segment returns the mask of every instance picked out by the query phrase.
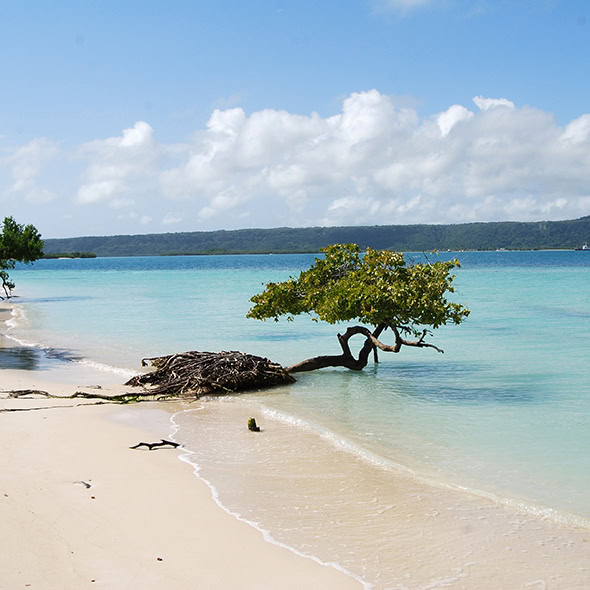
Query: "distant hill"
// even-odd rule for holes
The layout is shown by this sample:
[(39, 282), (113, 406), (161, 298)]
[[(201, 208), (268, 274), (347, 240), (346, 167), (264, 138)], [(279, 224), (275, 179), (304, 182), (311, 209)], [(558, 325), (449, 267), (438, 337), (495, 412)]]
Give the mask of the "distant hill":
[(135, 235), (93, 236), (45, 240), (45, 253), (50, 254), (62, 252), (91, 252), (101, 257), (112, 256), (254, 253), (317, 252), (321, 248), (334, 243), (356, 243), (363, 247), (404, 251), (522, 249), (572, 249), (590, 241), (590, 215), (575, 220), (530, 222), (494, 222), (439, 225), (402, 225), (290, 228), (223, 230), (214, 231)]

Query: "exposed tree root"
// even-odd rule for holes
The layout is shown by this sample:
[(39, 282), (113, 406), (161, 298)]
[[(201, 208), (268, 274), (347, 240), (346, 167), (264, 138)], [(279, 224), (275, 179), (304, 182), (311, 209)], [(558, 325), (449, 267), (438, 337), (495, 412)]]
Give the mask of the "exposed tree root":
[[(91, 393), (78, 391), (70, 395), (55, 395), (42, 390), (27, 389), (23, 390), (15, 390), (5, 391), (10, 398), (26, 398), (26, 396), (40, 396), (53, 399), (74, 399), (103, 400), (98, 403), (114, 403), (123, 404), (150, 401), (160, 401), (164, 399), (171, 399), (173, 396), (156, 396), (153, 392), (147, 391), (108, 395), (109, 394)], [(55, 406), (58, 407), (67, 407), (65, 406)]]
[(295, 379), (286, 372), (281, 365), (272, 362), (268, 359), (236, 351), (214, 353), (210, 352), (189, 351), (182, 353), (145, 359), (141, 360), (143, 366), (151, 364), (156, 370), (131, 378), (125, 385), (136, 386), (150, 386), (146, 393), (163, 397), (174, 396), (197, 398), (209, 394), (233, 393), (239, 391), (257, 389), (289, 383), (293, 383)]
[[(109, 403), (101, 400), (99, 401), (91, 401), (83, 403), (64, 405), (42, 406), (35, 407), (15, 408), (0, 408), (0, 413), (7, 412), (22, 412), (44, 410), (58, 409), (69, 408), (73, 408), (82, 406), (95, 405), (99, 405)], [(54, 397), (60, 397), (59, 395)]]
[[(3, 391), (12, 399), (41, 397), (60, 400), (73, 399), (100, 400), (94, 403), (104, 403), (121, 404), (195, 399), (207, 394), (219, 394), (263, 388), (296, 381), (280, 365), (264, 358), (235, 351), (218, 353), (191, 351), (172, 355), (143, 359), (142, 366), (152, 365), (156, 370), (133, 377), (124, 385), (143, 388), (137, 391), (115, 394), (77, 391), (70, 395), (55, 395), (43, 390), (29, 389)], [(62, 405), (32, 408), (0, 408), (0, 412), (41, 410), (56, 407), (75, 407)]]

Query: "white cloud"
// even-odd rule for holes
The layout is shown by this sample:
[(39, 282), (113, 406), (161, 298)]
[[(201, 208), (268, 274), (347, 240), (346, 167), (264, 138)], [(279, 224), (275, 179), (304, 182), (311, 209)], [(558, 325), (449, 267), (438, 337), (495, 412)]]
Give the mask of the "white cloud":
[(480, 110), (484, 111), (490, 109), (499, 107), (514, 108), (515, 106), (513, 102), (505, 98), (487, 98), (480, 96), (473, 97), (473, 101)]
[(134, 127), (123, 130), (123, 135), (121, 139), (115, 138), (113, 139), (114, 145), (129, 148), (149, 144), (152, 139), (152, 129), (150, 125), (142, 121), (136, 123)]
[(211, 218), (228, 210), (233, 209), (239, 204), (247, 200), (245, 196), (238, 191), (233, 185), (226, 190), (216, 195), (209, 201), (208, 205), (202, 208), (199, 213), (199, 216), (204, 219)]
[[(0, 161), (0, 184), (5, 170), (5, 195), (34, 185), (38, 194), (59, 194), (59, 186), (71, 185), (70, 196), (77, 203), (76, 224), (86, 215), (89, 227), (84, 233), (109, 233), (114, 209), (121, 214), (116, 230), (130, 232), (155, 220), (180, 230), (210, 229), (254, 226), (417, 223), (574, 218), (590, 213), (590, 114), (583, 115), (564, 126), (557, 125), (552, 114), (530, 107), (518, 107), (506, 98), (474, 97), (475, 110), (456, 104), (439, 113), (421, 119), (414, 108), (400, 107), (395, 98), (373, 90), (352, 93), (343, 100), (341, 112), (328, 116), (295, 114), (281, 110), (265, 109), (247, 115), (242, 108), (214, 109), (206, 125), (180, 144), (158, 143), (149, 124), (140, 122), (115, 137), (86, 142), (73, 153), (62, 152), (48, 139), (25, 145)], [(41, 183), (41, 171), (74, 157), (85, 167), (81, 175)], [(91, 225), (102, 215), (106, 229)], [(70, 200), (61, 209), (70, 209)]]
[(439, 114), (436, 119), (442, 135), (446, 136), (457, 123), (464, 120), (469, 119), (473, 117), (473, 113), (461, 105), (454, 104), (445, 111)]
[(566, 127), (562, 135), (562, 140), (569, 141), (576, 143), (583, 143), (588, 141), (590, 137), (590, 114), (585, 114), (569, 123)]
[(85, 184), (81, 186), (78, 192), (78, 201), (83, 204), (94, 203), (105, 200), (119, 192), (123, 186), (120, 182), (113, 180), (105, 180), (101, 181), (97, 181), (89, 184)]
[(112, 201), (115, 205), (129, 200), (131, 195), (139, 195), (146, 190), (150, 182), (154, 182), (153, 177), (158, 160), (161, 156), (160, 147), (154, 139), (152, 127), (145, 122), (139, 121), (131, 128), (123, 130), (122, 135), (101, 140), (94, 140), (79, 147), (79, 157), (89, 162), (84, 176), (85, 182), (78, 188), (77, 201), (82, 204), (87, 204)]
[(42, 203), (52, 200), (56, 195), (52, 190), (40, 184), (39, 178), (59, 153), (59, 149), (56, 143), (46, 138), (36, 138), (17, 149), (8, 157), (0, 159), (0, 167), (5, 167), (10, 170), (12, 181), (4, 192), (10, 196), (22, 196), (27, 201), (33, 203)]
[(138, 214), (133, 211), (129, 211), (125, 213), (122, 213), (116, 216), (116, 219), (121, 221), (121, 220), (125, 221), (126, 220), (136, 220)]
[(162, 224), (167, 225), (176, 224), (182, 221), (182, 216), (177, 213), (172, 212), (168, 212), (162, 219)]
[(109, 201), (109, 206), (114, 209), (121, 209), (130, 207), (135, 205), (135, 200), (128, 198), (115, 198)]
[(353, 216), (357, 219), (357, 223), (361, 224), (368, 220), (372, 220), (381, 210), (382, 204), (379, 200), (368, 197), (347, 196), (333, 200), (328, 207), (328, 214), (323, 221), (325, 225), (339, 225), (346, 222)]

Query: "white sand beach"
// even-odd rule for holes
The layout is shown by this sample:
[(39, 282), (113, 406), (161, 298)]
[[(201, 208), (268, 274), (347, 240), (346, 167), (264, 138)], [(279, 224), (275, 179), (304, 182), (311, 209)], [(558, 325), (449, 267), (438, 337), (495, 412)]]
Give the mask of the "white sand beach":
[[(208, 486), (193, 475), (191, 465), (178, 460), (178, 450), (129, 450), (140, 441), (154, 442), (168, 436), (170, 427), (168, 413), (135, 407), (89, 404), (83, 400), (9, 399), (2, 393), (0, 407), (5, 410), (30, 409), (0, 413), (0, 589), (9, 590), (20, 588), (56, 589), (104, 588), (115, 589), (162, 589), (301, 588), (332, 589), (359, 588), (360, 584), (332, 567), (324, 566), (264, 540), (260, 532), (223, 511), (213, 500)], [(15, 370), (1, 370), (1, 390), (39, 388), (57, 394), (73, 393), (76, 387), (45, 380), (38, 373)]]

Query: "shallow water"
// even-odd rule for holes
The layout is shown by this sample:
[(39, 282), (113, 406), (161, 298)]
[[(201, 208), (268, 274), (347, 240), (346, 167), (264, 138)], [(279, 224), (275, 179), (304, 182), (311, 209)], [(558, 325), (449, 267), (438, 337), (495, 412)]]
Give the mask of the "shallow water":
[[(465, 324), (438, 330), (433, 341), (445, 350), (444, 356), (432, 350), (405, 349), (398, 355), (381, 354), (381, 363), (358, 373), (335, 369), (301, 375), (293, 386), (230, 399), (223, 407), (229, 424), (234, 411), (246, 406), (277, 439), (266, 450), (269, 477), (260, 478), (262, 507), (275, 479), (284, 488), (286, 471), (305, 467), (311, 449), (294, 441), (300, 438), (329, 463), (335, 461), (335, 450), (377, 472), (412, 473), (453, 490), (465, 489), (536, 514), (576, 523), (590, 519), (590, 454), (590, 383), (587, 361), (590, 355), (590, 256), (582, 252), (456, 253), (464, 266), (457, 271), (457, 299), (473, 310)], [(15, 342), (64, 351), (106, 371), (118, 371), (122, 377), (138, 369), (140, 358), (190, 349), (209, 350), (236, 349), (266, 356), (285, 364), (310, 356), (336, 350), (335, 328), (299, 318), (293, 323), (264, 323), (245, 319), (250, 297), (268, 280), (281, 280), (311, 264), (313, 255), (279, 255), (65, 260), (40, 261), (34, 268), (16, 270), (14, 276), (20, 297), (8, 334)], [(234, 431), (225, 440), (230, 456), (226, 474), (213, 464), (209, 476), (229, 504), (240, 501), (222, 491), (240, 489), (235, 480), (236, 466), (250, 463), (233, 443), (240, 438)], [(266, 517), (256, 512), (252, 520), (295, 537), (294, 527), (283, 521), (264, 524), (275, 513), (269, 510)], [(179, 419), (179, 436), (189, 440), (201, 428), (191, 414)], [(271, 466), (270, 459), (279, 442), (298, 450)], [(340, 499), (349, 507), (356, 489), (359, 497), (372, 492), (351, 486)], [(219, 447), (203, 447), (215, 458), (221, 453)], [(251, 493), (242, 502), (255, 506)], [(313, 509), (329, 515), (326, 505)], [(251, 487), (250, 479), (241, 477), (238, 481)], [(354, 567), (378, 571), (365, 563)], [(309, 541), (301, 540), (303, 552)], [(387, 479), (378, 484), (388, 488)]]
[[(198, 467), (199, 476), (210, 484), (221, 507), (262, 530), (268, 539), (347, 571), (364, 581), (367, 588), (424, 589), (450, 588), (461, 589), (524, 588), (583, 589), (590, 583), (590, 561), (585, 544), (589, 529), (565, 527), (543, 516), (526, 510), (510, 509), (493, 499), (477, 496), (437, 480), (414, 475), (404, 466), (387, 461), (317, 426), (274, 411), (260, 412), (259, 401), (243, 395), (240, 400), (214, 399), (174, 415), (175, 437), (189, 449), (183, 458)], [(261, 419), (263, 432), (254, 434), (245, 429), (247, 417), (254, 413)]]

